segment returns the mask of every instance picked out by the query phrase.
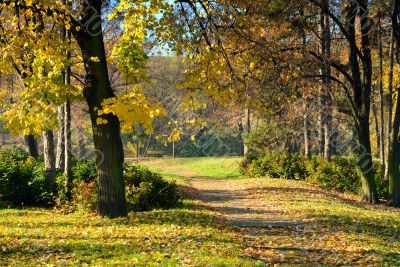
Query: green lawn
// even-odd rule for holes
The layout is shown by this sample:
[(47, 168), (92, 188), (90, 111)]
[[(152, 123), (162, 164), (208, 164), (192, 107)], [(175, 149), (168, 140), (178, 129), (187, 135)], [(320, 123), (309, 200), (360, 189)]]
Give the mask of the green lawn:
[(184, 177), (203, 177), (226, 178), (235, 178), (240, 177), (239, 166), (239, 162), (243, 159), (240, 157), (223, 157), (219, 158), (213, 157), (203, 157), (201, 158), (162, 158), (140, 159), (139, 163), (147, 166), (154, 170), (158, 171), (165, 176), (173, 178)]

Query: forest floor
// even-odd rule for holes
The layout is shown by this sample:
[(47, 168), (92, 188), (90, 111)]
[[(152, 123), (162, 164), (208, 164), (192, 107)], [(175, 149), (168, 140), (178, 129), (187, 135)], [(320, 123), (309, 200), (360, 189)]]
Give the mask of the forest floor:
[(303, 182), (264, 178), (250, 178), (240, 177), (237, 167), (238, 158), (209, 158), (205, 159), (163, 159), (141, 160), (140, 163), (158, 170), (165, 176), (178, 182), (189, 197), (181, 208), (129, 214), (128, 218), (114, 220), (102, 219), (96, 216), (76, 213), (72, 214), (61, 214), (53, 210), (33, 209), (18, 210), (8, 209), (0, 210), (0, 266), (43, 265), (86, 265), (95, 266), (118, 265), (141, 266), (314, 266), (322, 265), (335, 266), (400, 266), (400, 215), (398, 211), (382, 206), (363, 205), (355, 196), (328, 192)]

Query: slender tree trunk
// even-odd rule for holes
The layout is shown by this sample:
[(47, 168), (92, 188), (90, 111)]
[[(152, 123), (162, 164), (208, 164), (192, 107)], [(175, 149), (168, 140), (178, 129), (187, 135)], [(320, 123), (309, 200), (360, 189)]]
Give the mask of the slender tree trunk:
[[(323, 107), (321, 112), (323, 117), (322, 121), (323, 133), (324, 137), (323, 146), (323, 152), (324, 158), (329, 159), (331, 158), (332, 148), (331, 134), (332, 116), (332, 101), (330, 92), (331, 88), (331, 83), (330, 79), (331, 73), (331, 67), (329, 63), (331, 55), (331, 43), (330, 22), (330, 18), (324, 11), (321, 18), (322, 42), (322, 50), (324, 57), (325, 62), (322, 68), (324, 89), (323, 98), (324, 98)], [(324, 5), (326, 10), (329, 10), (330, 6), (328, 0), (324, 0)]]
[[(64, 136), (64, 154), (65, 152), (64, 159), (65, 163), (64, 170), (64, 175), (66, 179), (65, 189), (66, 191), (66, 197), (67, 201), (72, 201), (72, 184), (73, 180), (72, 179), (72, 151), (71, 116), (71, 104), (70, 100), (67, 100), (64, 106), (64, 113), (65, 111), (64, 120), (64, 127), (65, 131)], [(65, 73), (65, 79), (64, 81), (66, 85), (71, 85), (71, 67), (67, 66)], [(66, 36), (70, 44), (71, 42), (71, 33), (68, 31), (66, 31)], [(71, 57), (71, 53), (67, 51), (67, 59), (69, 60)]]
[(379, 153), (380, 157), (380, 161), (382, 165), (385, 165), (385, 132), (384, 127), (385, 123), (384, 116), (384, 104), (383, 79), (384, 74), (383, 63), (383, 49), (381, 31), (381, 22), (379, 19), (378, 26), (378, 30), (379, 56), (379, 60), (380, 70), (379, 75), (380, 79), (379, 86), (379, 103), (380, 115), (379, 113), (380, 121), (379, 131), (380, 133), (380, 148)]
[(387, 136), (386, 145), (387, 145), (386, 152), (389, 154), (386, 156), (385, 171), (385, 178), (388, 179), (389, 177), (389, 156), (390, 158), (389, 152), (391, 148), (390, 147), (392, 142), (391, 137), (392, 128), (393, 98), (393, 81), (394, 59), (394, 35), (392, 31), (392, 33), (390, 42), (389, 61), (388, 86), (388, 96), (387, 101), (388, 101), (387, 105), (388, 107), (387, 128)]
[(84, 136), (82, 127), (78, 126), (77, 128), (76, 126), (76, 130), (77, 146), (77, 156), (79, 160), (85, 159), (84, 158), (84, 156), (86, 153), (85, 149)]
[(64, 142), (64, 134), (65, 130), (64, 123), (64, 106), (62, 106), (58, 108), (59, 131), (58, 129), (57, 133), (57, 137), (56, 154), (56, 168), (59, 172), (60, 171), (64, 170), (65, 156), (64, 147), (65, 149)]
[[(245, 110), (245, 116), (246, 124), (245, 130), (247, 134), (250, 134), (251, 132), (251, 112), (249, 107), (248, 106)], [(244, 145), (244, 155), (248, 154), (250, 151), (249, 147), (246, 145)]]
[(4, 121), (0, 121), (1, 135), (1, 144), (2, 146), (6, 145), (6, 135), (5, 131), (6, 132), (5, 128)]
[(309, 110), (308, 103), (308, 99), (305, 99), (304, 102), (304, 107), (303, 126), (304, 144), (304, 153), (305, 157), (309, 158), (311, 157), (310, 140), (310, 130), (309, 132), (310, 123)]
[[(65, 128), (65, 142), (64, 140), (65, 148), (64, 147), (65, 158), (64, 175), (66, 179), (65, 189), (66, 191), (66, 199), (69, 201), (73, 200), (72, 199), (72, 175), (71, 171), (72, 165), (71, 158), (72, 160), (72, 150), (71, 129), (71, 105), (69, 100), (67, 100), (64, 107), (65, 111), (65, 124), (64, 122)], [(67, 78), (68, 76), (70, 74), (67, 74)]]
[(43, 132), (43, 149), (44, 157), (45, 171), (46, 179), (49, 184), (53, 184), (55, 182), (56, 174), (55, 163), (54, 142), (54, 136), (53, 131), (48, 130)]
[[(83, 3), (82, 21), (85, 23), (91, 21), (86, 30), (74, 31), (74, 34), (81, 49), (86, 73), (84, 91), (84, 95), (88, 104), (90, 117), (92, 124), (94, 145), (98, 155), (96, 159), (99, 190), (99, 215), (113, 218), (127, 215), (127, 211), (125, 197), (125, 184), (123, 174), (124, 153), (120, 133), (120, 123), (117, 117), (112, 115), (104, 116), (108, 123), (106, 124), (97, 124), (98, 115), (97, 110), (105, 99), (115, 97), (109, 80), (105, 50), (102, 31), (101, 14), (102, 1), (98, 0), (89, 0)], [(93, 62), (92, 58), (99, 59)]]
[(34, 135), (27, 135), (23, 138), (25, 138), (25, 142), (28, 148), (29, 153), (31, 157), (35, 158), (35, 159), (39, 157), (39, 155), (36, 138), (35, 137)]
[(377, 108), (373, 98), (372, 99), (372, 104), (371, 102), (372, 107), (372, 111), (374, 122), (375, 127), (376, 143), (377, 150), (378, 154), (381, 149), (381, 146), (380, 139), (381, 141), (379, 128), (378, 113)]
[(242, 121), (239, 121), (238, 126), (238, 134), (240, 149), (240, 156), (244, 156), (244, 152), (245, 150), (244, 145), (243, 134), (244, 130)]

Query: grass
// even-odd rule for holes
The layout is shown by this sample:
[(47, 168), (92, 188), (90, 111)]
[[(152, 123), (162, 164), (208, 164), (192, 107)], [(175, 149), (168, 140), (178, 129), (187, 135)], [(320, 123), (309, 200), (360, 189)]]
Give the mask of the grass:
[(205, 210), (195, 210), (183, 208), (165, 211), (156, 211), (132, 214), (126, 219), (109, 220), (93, 216), (78, 214), (58, 214), (48, 210), (18, 210), (8, 209), (0, 210), (0, 265), (7, 266), (36, 265), (69, 265), (112, 266), (116, 265), (155, 266), (177, 266), (188, 265), (203, 266), (207, 265), (218, 266), (253, 266), (256, 261), (236, 253), (240, 250), (237, 234), (230, 228), (222, 224), (216, 217), (216, 213)]
[(142, 159), (138, 162), (147, 166), (154, 170), (158, 171), (167, 177), (173, 178), (188, 177), (202, 177), (225, 178), (236, 178), (240, 176), (239, 167), (239, 163), (242, 158), (240, 157), (223, 157), (219, 158), (215, 157), (204, 157), (202, 158), (162, 158)]

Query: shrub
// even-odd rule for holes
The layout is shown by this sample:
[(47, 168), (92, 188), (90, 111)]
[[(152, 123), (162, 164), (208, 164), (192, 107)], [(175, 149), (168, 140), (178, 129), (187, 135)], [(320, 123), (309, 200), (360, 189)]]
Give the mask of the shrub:
[(72, 168), (71, 168), (73, 180), (79, 182), (87, 182), (85, 183), (95, 182), (97, 177), (96, 170), (96, 162), (93, 160), (85, 160), (79, 161), (74, 159), (73, 162)]
[[(242, 173), (255, 177), (268, 176), (272, 178), (294, 179), (301, 180), (306, 180), (316, 185), (326, 189), (332, 189), (340, 192), (353, 193), (361, 193), (361, 183), (357, 163), (357, 159), (353, 157), (339, 156), (333, 156), (331, 161), (318, 157), (314, 157), (311, 159), (307, 159), (298, 154), (291, 154), (284, 152), (279, 153), (271, 153), (265, 154), (255, 159), (253, 155), (246, 157), (241, 166), (243, 168)], [(379, 163), (375, 163), (375, 176), (378, 194), (381, 196), (387, 196), (388, 183), (384, 178), (384, 172), (383, 168)]]
[(323, 188), (328, 189), (333, 189), (340, 192), (355, 193), (360, 193), (360, 179), (358, 171), (356, 159), (349, 157), (337, 156), (333, 156), (330, 162), (323, 158), (319, 158), (315, 157), (311, 159), (307, 165), (307, 169), (309, 173), (307, 180)]
[(285, 152), (280, 153), (271, 153), (264, 155), (259, 158), (255, 160), (249, 165), (249, 169), (248, 171), (249, 175), (256, 177), (265, 176), (269, 176), (273, 178), (293, 179), (300, 180), (304, 179), (307, 175), (306, 166), (306, 160), (298, 154), (292, 154)]
[(128, 210), (133, 211), (145, 211), (157, 208), (161, 208), (163, 209), (177, 206), (181, 200), (181, 195), (178, 186), (172, 182), (165, 181), (160, 174), (152, 172), (146, 167), (134, 165), (125, 165), (125, 172), (126, 195)]
[(240, 162), (240, 166), (239, 166), (241, 174), (246, 175), (250, 174), (249, 173), (250, 165), (252, 165), (253, 161), (255, 161), (257, 159), (257, 155), (254, 153), (249, 153), (245, 155), (244, 159)]
[(98, 184), (94, 181), (90, 182), (80, 181), (76, 181), (75, 180), (72, 195), (73, 193), (73, 201), (72, 205), (75, 206), (75, 209), (80, 211), (87, 212), (94, 212), (97, 210), (98, 206)]
[(48, 206), (54, 204), (55, 188), (49, 187), (45, 178), (43, 162), (30, 158), (27, 152), (20, 148), (16, 147), (11, 148), (0, 152), (0, 201), (4, 204), (15, 206), (21, 206), (25, 205), (30, 206)]

